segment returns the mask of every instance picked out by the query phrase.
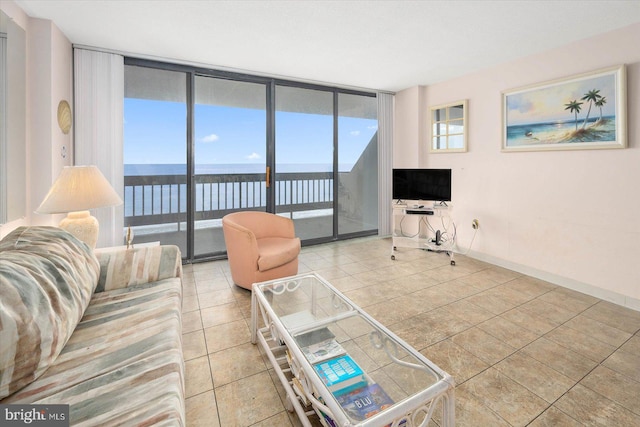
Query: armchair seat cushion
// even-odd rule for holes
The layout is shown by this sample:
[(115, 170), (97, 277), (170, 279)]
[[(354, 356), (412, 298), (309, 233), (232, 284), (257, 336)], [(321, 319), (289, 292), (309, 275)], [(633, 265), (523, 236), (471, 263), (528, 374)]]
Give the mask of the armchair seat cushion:
[(296, 259), (300, 251), (300, 242), (299, 238), (268, 237), (257, 240), (258, 250), (260, 255), (258, 261), (258, 267), (260, 271), (266, 271), (286, 264)]

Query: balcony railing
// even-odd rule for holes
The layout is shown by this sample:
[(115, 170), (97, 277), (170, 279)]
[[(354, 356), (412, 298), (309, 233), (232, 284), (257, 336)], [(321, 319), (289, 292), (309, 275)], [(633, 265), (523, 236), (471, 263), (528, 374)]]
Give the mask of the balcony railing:
[[(144, 176), (124, 176), (124, 186), (125, 226), (136, 226), (178, 223), (187, 221), (187, 177), (183, 175), (146, 175)], [(194, 216), (196, 221), (220, 219), (228, 213), (244, 210), (264, 210), (266, 206), (266, 182), (264, 173), (256, 174), (204, 174), (195, 176), (195, 211)], [(274, 179), (277, 213), (307, 211), (333, 208), (333, 174), (329, 172), (302, 172), (300, 173), (278, 173)]]

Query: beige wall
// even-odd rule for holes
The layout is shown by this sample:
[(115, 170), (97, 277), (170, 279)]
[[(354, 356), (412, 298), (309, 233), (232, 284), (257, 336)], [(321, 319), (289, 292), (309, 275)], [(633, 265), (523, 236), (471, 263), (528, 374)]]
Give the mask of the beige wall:
[[(454, 154), (430, 154), (424, 149), (420, 154), (419, 167), (453, 168), (453, 215), (458, 227), (458, 245), (466, 252), (473, 235), (471, 219), (479, 218), (480, 228), (471, 248), (472, 256), (537, 276), (547, 280), (640, 310), (640, 192), (637, 184), (640, 180), (640, 120), (640, 49), (636, 46), (640, 36), (640, 23), (625, 28), (537, 55), (528, 57), (461, 78), (421, 88), (411, 88), (397, 95), (396, 129), (406, 123), (413, 136), (395, 137), (394, 166), (413, 166), (416, 148), (410, 146), (418, 138), (422, 148), (428, 141), (428, 107), (464, 99), (469, 99), (469, 152)], [(501, 153), (501, 91), (627, 63), (628, 137), (629, 148), (622, 150), (597, 150)], [(419, 135), (414, 135), (418, 128), (413, 122), (417, 113), (425, 125)], [(421, 98), (415, 95), (416, 90), (421, 90)]]
[[(635, 44), (640, 38), (640, 23), (629, 27), (457, 79), (426, 87), (410, 88), (397, 94), (395, 102), (394, 147), (394, 167), (453, 168), (453, 214), (457, 224), (460, 250), (467, 250), (473, 234), (470, 224), (473, 218), (479, 218), (480, 228), (471, 248), (471, 255), (512, 268), (640, 310), (640, 242), (640, 193), (636, 184), (640, 179), (640, 149), (638, 139), (640, 132), (640, 51)], [(500, 153), (501, 91), (623, 63), (627, 64), (628, 131), (629, 148), (624, 150), (597, 150), (515, 153)], [(63, 166), (71, 163), (73, 136), (61, 134), (56, 122), (57, 105), (61, 99), (72, 100), (72, 47), (68, 39), (49, 21), (29, 18), (10, 0), (3, 0), (0, 7), (27, 31), (28, 68), (27, 101), (27, 154), (28, 218), (0, 226), (0, 238), (18, 225), (33, 223), (55, 224), (59, 218), (32, 214)], [(469, 153), (429, 155), (425, 148), (429, 106), (462, 99), (469, 99)], [(63, 145), (69, 154), (65, 160), (60, 154)]]
[(393, 150), (393, 166), (397, 168), (415, 168), (419, 167), (421, 148), (420, 137), (423, 132), (421, 111), (418, 107), (422, 104), (422, 87), (413, 87), (400, 92), (395, 95), (394, 105)]
[[(58, 103), (64, 99), (72, 105), (72, 47), (70, 42), (51, 21), (31, 18), (28, 39), (31, 44), (29, 55), (30, 70), (29, 77), (30, 87), (35, 89), (31, 91), (31, 144), (32, 148), (30, 158), (32, 166), (30, 196), (31, 208), (28, 212), (33, 212), (39, 205), (64, 166), (72, 164), (72, 131), (65, 135), (57, 124), (57, 113)], [(32, 213), (31, 224), (56, 225), (64, 215), (43, 215)], [(62, 147), (65, 147), (66, 157), (62, 156)]]
[[(28, 17), (12, 0), (2, 0), (1, 9), (25, 30), (27, 39), (27, 97), (26, 144), (27, 160), (25, 166), (27, 173), (27, 216), (23, 219), (0, 225), (0, 238), (20, 225), (33, 224), (53, 225), (58, 223), (61, 216), (41, 215), (32, 213), (39, 205), (63, 167), (71, 164), (73, 148), (72, 131), (65, 136), (57, 125), (57, 107), (60, 100), (65, 99), (71, 103), (72, 99), (72, 45), (63, 33), (50, 21)], [(62, 158), (62, 146), (66, 146), (67, 156)]]

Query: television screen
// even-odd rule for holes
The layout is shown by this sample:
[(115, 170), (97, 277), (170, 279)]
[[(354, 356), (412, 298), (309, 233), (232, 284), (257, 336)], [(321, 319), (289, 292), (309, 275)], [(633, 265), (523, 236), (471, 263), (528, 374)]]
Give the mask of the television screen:
[(393, 178), (392, 197), (396, 200), (417, 200), (434, 201), (438, 202), (443, 201), (451, 201), (451, 169), (393, 169), (392, 180)]

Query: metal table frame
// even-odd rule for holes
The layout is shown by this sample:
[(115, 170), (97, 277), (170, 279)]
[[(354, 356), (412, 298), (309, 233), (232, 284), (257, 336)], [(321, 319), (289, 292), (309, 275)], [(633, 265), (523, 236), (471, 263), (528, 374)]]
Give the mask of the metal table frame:
[[(442, 403), (442, 415), (441, 426), (446, 427), (455, 427), (455, 401), (454, 390), (455, 384), (453, 378), (370, 316), (317, 274), (312, 273), (254, 284), (252, 294), (251, 342), (255, 344), (260, 343), (268, 357), (286, 392), (286, 408), (291, 412), (295, 411), (304, 427), (312, 427), (308, 417), (321, 411), (329, 416), (340, 426), (354, 426), (367, 427), (380, 426), (427, 427), (438, 403)], [(328, 390), (305, 357), (294, 339), (295, 329), (287, 329), (280, 318), (274, 311), (263, 291), (262, 287), (271, 287), (270, 292), (277, 293), (294, 292), (305, 280), (316, 280), (326, 287), (330, 292), (333, 304), (344, 304), (344, 310), (333, 316), (319, 320), (314, 326), (321, 327), (352, 316), (360, 316), (378, 330), (371, 339), (376, 341), (376, 348), (383, 349), (394, 362), (415, 368), (425, 370), (439, 379), (427, 388), (417, 392), (373, 416), (356, 424), (348, 417), (331, 392)], [(397, 345), (420, 361), (424, 365), (418, 365), (398, 359), (393, 354)], [(312, 410), (306, 410), (302, 402), (310, 403)], [(261, 317), (265, 325), (262, 329), (257, 325)], [(312, 310), (315, 305), (315, 294), (312, 293)], [(294, 375), (297, 379), (295, 386), (293, 379)], [(320, 421), (326, 425), (321, 415)]]

